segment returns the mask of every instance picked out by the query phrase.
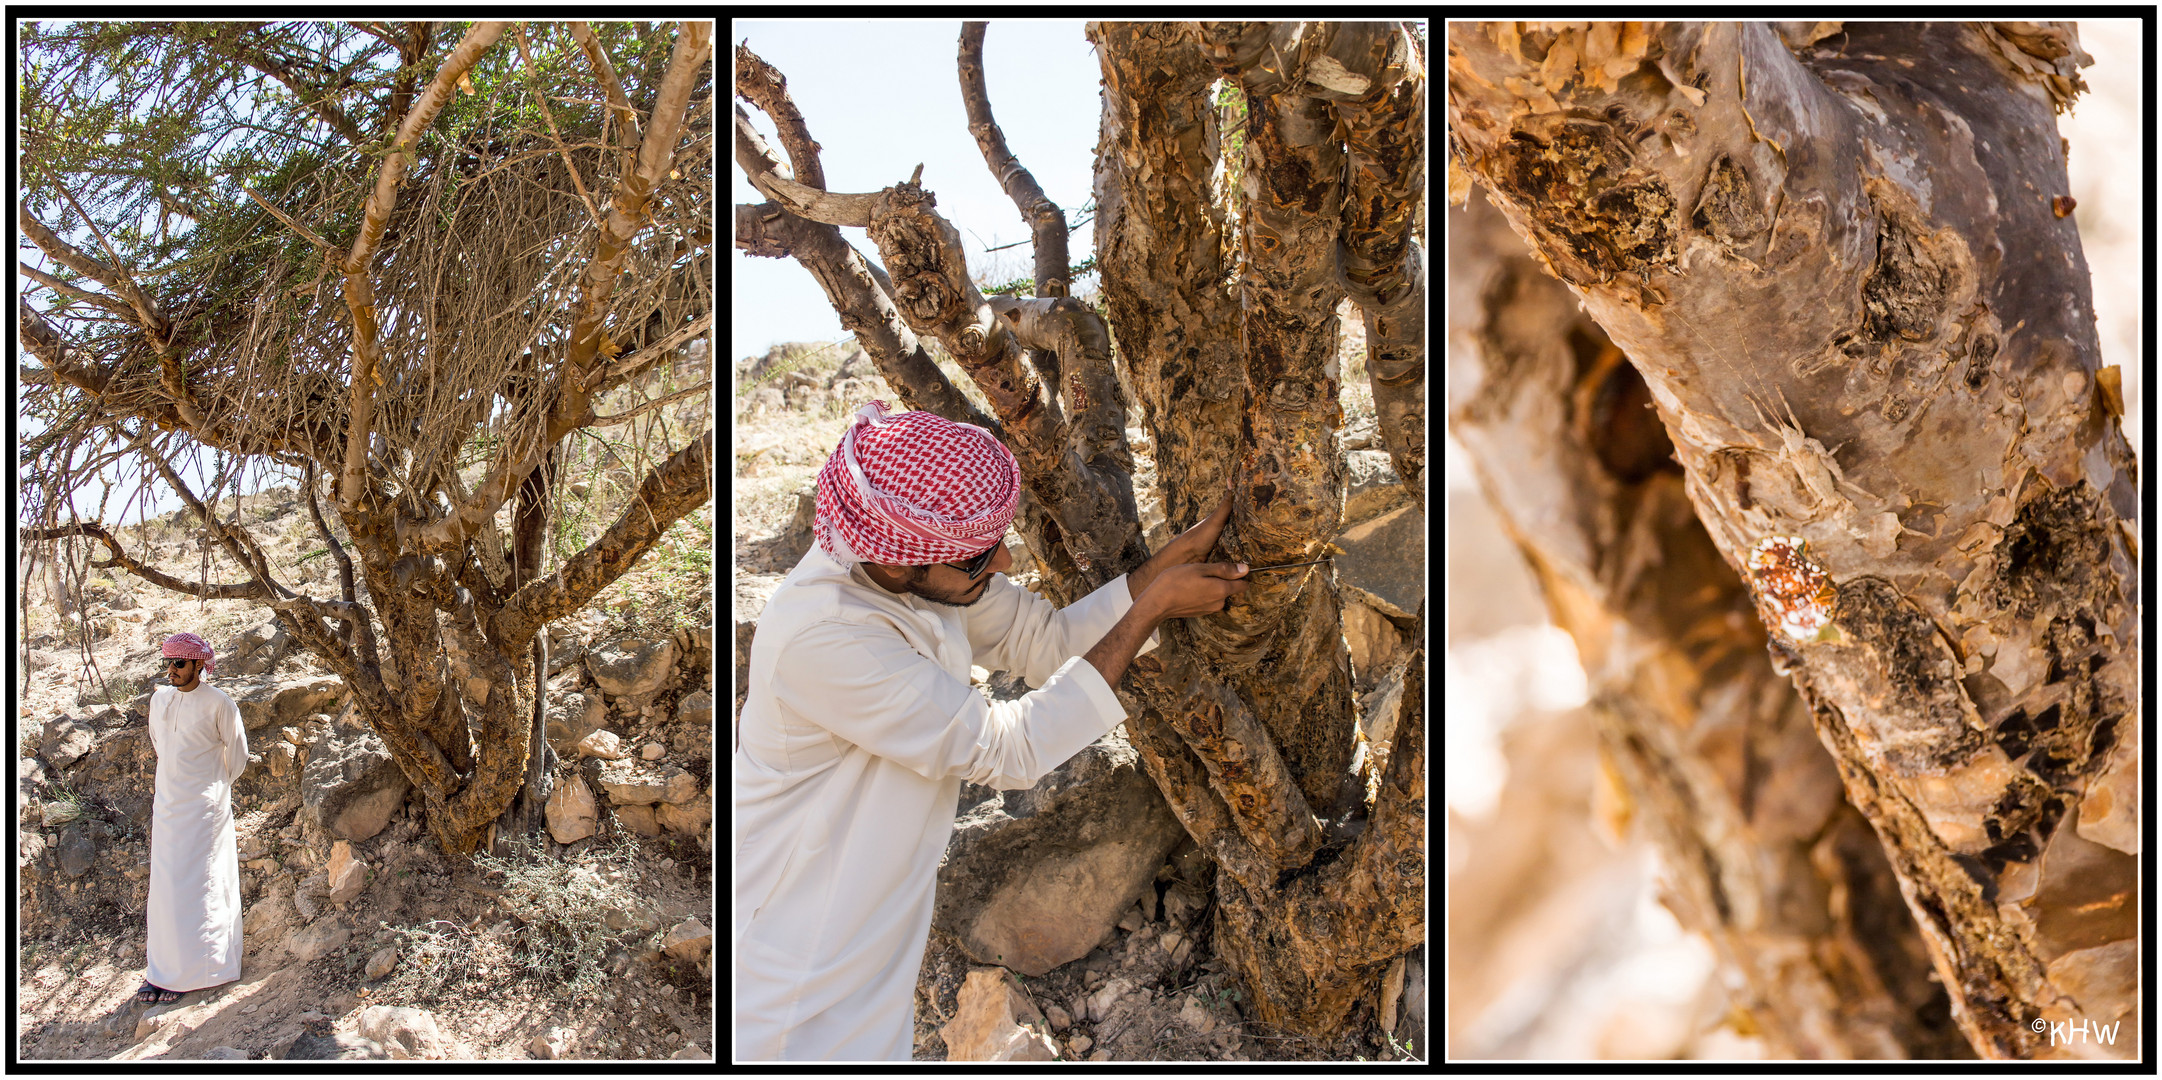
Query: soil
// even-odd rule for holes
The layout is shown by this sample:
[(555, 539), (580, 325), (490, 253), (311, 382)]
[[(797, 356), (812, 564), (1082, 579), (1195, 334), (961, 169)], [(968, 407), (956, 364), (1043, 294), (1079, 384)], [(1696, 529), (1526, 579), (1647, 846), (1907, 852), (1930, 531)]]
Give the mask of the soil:
[[(519, 922), (505, 910), (503, 877), (440, 854), (413, 801), (395, 812), (385, 830), (351, 849), (372, 868), (368, 886), (337, 913), (352, 939), (310, 962), (297, 959), (282, 945), (306, 919), (293, 910), (295, 882), (322, 867), (329, 850), (298, 840), (299, 787), (290, 781), (257, 784), (245, 773), (236, 787), (234, 814), (244, 864), (251, 849), (275, 857), (277, 864), (242, 870), (245, 944), (240, 979), (153, 1009), (132, 997), (144, 980), (144, 905), (147, 895), (149, 777), (106, 783), (120, 804), (85, 807), (106, 829), (95, 871), (76, 880), (61, 877), (20, 926), (18, 1021), (23, 1059), (199, 1058), (219, 1046), (259, 1059), (333, 1052), (371, 1004), (425, 1008), (462, 1058), (530, 1061), (535, 1036), (565, 1028), (575, 1059), (712, 1057), (716, 979), (698, 966), (651, 952), (613, 954), (601, 991), (579, 998), (562, 979), (533, 975), (509, 942)], [(168, 634), (188, 629), (221, 646), (270, 617), (266, 608), (244, 601), (201, 601), (165, 592), (115, 570), (94, 570), (77, 595), (85, 614), (60, 614), (34, 579), (23, 623), (28, 657), (18, 687), (17, 736), (26, 769), (44, 723), (63, 712), (101, 727), (100, 745), (146, 721), (117, 709), (146, 687), (123, 679), (121, 669)], [(657, 635), (712, 623), (709, 569), (685, 553), (711, 548), (711, 506), (682, 521), (630, 572), (564, 625), (583, 641), (626, 628)], [(687, 917), (715, 926), (713, 857), (693, 837), (673, 833), (638, 840), (624, 892), (653, 902), (665, 931)], [(318, 596), (336, 593), (330, 558), (300, 559), (321, 546), (302, 502), (287, 488), (228, 502), (289, 585)], [(364, 968), (372, 954), (418, 930), (454, 925), (476, 942), (441, 986), (415, 986), (409, 948), (387, 977), (370, 980)], [(710, 785), (711, 730), (677, 723), (665, 699), (650, 717), (608, 717), (632, 753), (652, 740)], [(193, 582), (205, 573), (194, 527), (173, 515), (117, 534), (126, 550), (168, 573)], [(616, 827), (604, 814), (604, 836), (568, 846), (549, 844), (553, 858), (591, 861)], [(321, 669), (297, 647), (276, 669), (282, 674)], [(235, 580), (236, 567), (212, 558), (209, 580)], [(83, 619), (92, 623), (94, 671), (80, 646)], [(56, 798), (50, 768), (35, 797)], [(144, 1040), (135, 1035), (147, 1017), (163, 1025)], [(573, 684), (567, 670), (552, 685)]]

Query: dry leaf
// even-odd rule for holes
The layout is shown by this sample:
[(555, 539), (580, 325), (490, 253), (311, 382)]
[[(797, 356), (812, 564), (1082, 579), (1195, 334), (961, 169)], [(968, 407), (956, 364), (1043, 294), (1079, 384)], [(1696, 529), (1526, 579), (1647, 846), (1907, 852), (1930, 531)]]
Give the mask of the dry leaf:
[(464, 93), (470, 95), (476, 93), (469, 76), (469, 73), (461, 73), (457, 84), (459, 89)]
[(620, 346), (604, 333), (599, 339), (597, 349), (599, 355), (612, 360), (616, 358), (620, 351)]

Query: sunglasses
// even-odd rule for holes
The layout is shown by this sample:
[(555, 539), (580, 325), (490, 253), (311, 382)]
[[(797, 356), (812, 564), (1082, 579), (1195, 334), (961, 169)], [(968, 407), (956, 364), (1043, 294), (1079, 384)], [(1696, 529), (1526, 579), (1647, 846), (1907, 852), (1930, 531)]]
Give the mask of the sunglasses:
[(169, 659), (167, 665), (169, 669), (178, 669), (194, 661), (189, 659)]
[(967, 574), (969, 580), (974, 581), (983, 574), (1003, 545), (1002, 540), (979, 555), (965, 562), (944, 564), (960, 570)]

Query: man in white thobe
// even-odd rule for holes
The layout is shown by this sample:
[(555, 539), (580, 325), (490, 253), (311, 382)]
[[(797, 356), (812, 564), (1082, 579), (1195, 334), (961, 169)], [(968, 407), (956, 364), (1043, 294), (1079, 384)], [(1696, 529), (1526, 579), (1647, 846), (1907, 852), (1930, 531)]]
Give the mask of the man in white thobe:
[[(1002, 543), (1020, 490), (1014, 458), (988, 432), (919, 411), (886, 416), (882, 401), (861, 410), (819, 477), (815, 544), (771, 596), (754, 639), (734, 761), (734, 1011), (738, 1060), (904, 1061), (912, 1058), (914, 990), (931, 920), (936, 879), (963, 781), (1004, 789), (1026, 788), (1126, 719), (1112, 688), (1162, 619), (1216, 611), (1245, 587), (1243, 565), (1202, 562), (1228, 518), (1230, 501), (1142, 566), (1061, 610), (1006, 580), (1012, 561)], [(971, 665), (1013, 671), (1040, 690), (994, 705), (970, 686)]]
[(149, 731), (157, 757), (147, 912), (147, 971), (138, 999), (150, 1004), (175, 1001), (184, 993), (239, 979), (243, 944), (236, 836), (230, 798), (232, 785), (247, 764), (247, 736), (232, 698), (201, 680), (214, 666), (214, 651), (194, 633), (168, 637), (161, 650), (168, 663), (168, 685), (157, 688), (149, 707)]

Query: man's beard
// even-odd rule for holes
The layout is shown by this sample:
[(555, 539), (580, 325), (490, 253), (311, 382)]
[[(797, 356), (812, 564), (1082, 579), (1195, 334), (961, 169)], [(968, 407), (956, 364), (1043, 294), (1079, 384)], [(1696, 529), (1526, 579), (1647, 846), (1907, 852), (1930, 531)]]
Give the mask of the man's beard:
[(903, 584), (908, 593), (939, 605), (955, 607), (969, 607), (981, 601), (988, 593), (988, 577), (975, 587), (976, 595), (973, 599), (963, 601), (949, 599), (932, 594), (922, 588), (920, 584), (912, 582)]

